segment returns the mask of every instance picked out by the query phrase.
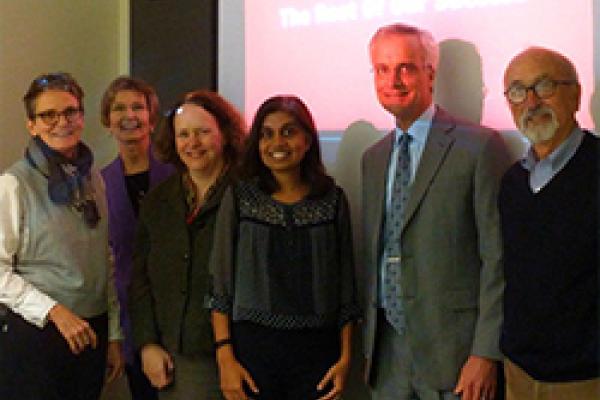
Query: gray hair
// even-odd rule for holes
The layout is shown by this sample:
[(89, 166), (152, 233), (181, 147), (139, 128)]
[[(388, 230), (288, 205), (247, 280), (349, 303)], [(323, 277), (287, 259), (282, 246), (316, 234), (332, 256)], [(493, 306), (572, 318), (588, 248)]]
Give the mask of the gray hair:
[(372, 37), (369, 43), (369, 50), (371, 51), (375, 41), (384, 36), (389, 35), (413, 35), (417, 37), (423, 49), (423, 53), (425, 64), (435, 70), (437, 70), (439, 59), (439, 47), (433, 36), (430, 32), (411, 25), (400, 23), (396, 23), (381, 27), (380, 27)]

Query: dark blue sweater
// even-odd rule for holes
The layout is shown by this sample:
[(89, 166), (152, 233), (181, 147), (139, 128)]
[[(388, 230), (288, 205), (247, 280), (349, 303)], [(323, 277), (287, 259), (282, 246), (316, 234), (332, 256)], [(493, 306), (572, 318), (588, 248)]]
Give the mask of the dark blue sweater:
[(598, 218), (600, 211), (598, 185), (600, 178), (600, 140), (587, 132), (580, 146), (564, 168), (541, 190), (534, 195), (529, 186), (529, 173), (518, 162), (508, 170), (501, 183), (499, 203), (504, 245), (504, 258), (506, 285), (504, 300), (504, 321), (501, 338), (501, 351), (536, 380), (554, 382), (588, 379), (600, 376), (599, 357), (599, 285), (598, 272), (600, 263)]

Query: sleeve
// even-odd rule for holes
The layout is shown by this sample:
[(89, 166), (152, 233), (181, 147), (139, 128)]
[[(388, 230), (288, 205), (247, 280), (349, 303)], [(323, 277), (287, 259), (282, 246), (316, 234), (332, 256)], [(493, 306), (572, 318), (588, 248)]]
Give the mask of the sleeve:
[[(107, 270), (107, 308), (109, 325), (108, 329), (109, 341), (121, 340), (124, 338), (120, 324), (120, 307), (116, 292), (115, 279), (115, 270), (114, 259), (109, 241), (110, 234), (107, 242), (103, 244), (106, 248)], [(97, 184), (100, 188), (99, 192), (101, 192), (104, 197), (102, 200), (102, 208), (107, 209), (107, 204), (106, 189), (103, 175), (99, 174), (94, 175), (97, 179)], [(105, 211), (106, 218), (108, 219), (108, 211), (106, 209)]]
[(138, 349), (147, 344), (154, 343), (160, 343), (155, 317), (155, 302), (153, 296), (147, 269), (147, 261), (150, 250), (150, 238), (143, 204), (140, 212), (135, 234), (133, 250), (133, 258), (131, 278), (128, 289), (128, 310), (131, 322), (132, 336), (134, 348)]
[(361, 311), (358, 304), (356, 286), (356, 276), (353, 241), (350, 212), (347, 198), (343, 190), (339, 188), (339, 202), (336, 225), (337, 223), (338, 246), (340, 265), (340, 275), (341, 279), (340, 286), (340, 312), (339, 325), (342, 326), (351, 321), (355, 321), (361, 319)]
[(233, 306), (235, 247), (237, 232), (238, 221), (233, 186), (229, 186), (224, 194), (218, 212), (212, 250), (209, 263), (210, 280), (209, 291), (205, 303), (207, 308), (227, 314), (231, 314)]
[(502, 139), (498, 133), (494, 132), (486, 143), (477, 161), (474, 183), (473, 202), (478, 235), (479, 252), (482, 264), (480, 273), (479, 312), (471, 353), (476, 355), (493, 359), (501, 359), (501, 354), (499, 348), (499, 339), (503, 312), (502, 305), (504, 286), (504, 280), (502, 258), (502, 248), (498, 204), (497, 200), (498, 196), (500, 181), (510, 162), (506, 148)]
[(109, 327), (109, 341), (123, 340), (124, 336), (121, 329), (120, 322), (120, 307), (117, 296), (114, 275), (115, 268), (114, 263), (114, 259), (111, 253), (110, 247), (107, 247), (107, 257), (109, 260), (109, 265), (107, 269), (108, 276), (107, 277), (107, 292)]
[(23, 224), (25, 211), (21, 203), (19, 182), (15, 176), (8, 174), (0, 175), (0, 302), (14, 312), (20, 315), (28, 322), (40, 328), (44, 327), (47, 322), (49, 310), (56, 304), (54, 300), (23, 279), (15, 270), (14, 263), (18, 261), (18, 252), (24, 241), (24, 228)]

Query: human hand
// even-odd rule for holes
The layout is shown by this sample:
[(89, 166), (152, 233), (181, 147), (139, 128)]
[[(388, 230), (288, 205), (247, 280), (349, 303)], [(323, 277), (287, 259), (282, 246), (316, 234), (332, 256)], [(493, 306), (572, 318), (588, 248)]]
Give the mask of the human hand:
[(158, 389), (162, 389), (171, 383), (172, 379), (172, 373), (174, 366), (171, 356), (160, 346), (156, 344), (148, 344), (142, 347), (140, 354), (142, 363), (142, 369), (152, 385)]
[(226, 400), (249, 400), (243, 388), (245, 382), (254, 393), (258, 393), (259, 391), (250, 374), (235, 358), (229, 348), (222, 348), (218, 350), (217, 358), (219, 367), (220, 381), (221, 389)]
[(471, 355), (467, 360), (461, 370), (458, 382), (454, 390), (455, 395), (461, 395), (461, 400), (494, 400), (496, 394), (497, 378), (497, 370), (496, 361), (479, 356)]
[(94, 331), (89, 324), (89, 323), (72, 312), (66, 307), (57, 303), (50, 310), (48, 314), (49, 320), (53, 322), (68, 344), (72, 353), (77, 354), (81, 353), (88, 345), (95, 349), (97, 346), (97, 337)]
[(325, 395), (319, 398), (319, 400), (330, 400), (337, 399), (342, 393), (347, 375), (349, 370), (349, 360), (342, 358), (331, 367), (317, 386), (317, 390), (322, 391), (330, 381), (333, 385), (333, 388)]
[(107, 371), (106, 382), (109, 383), (113, 381), (122, 375), (124, 368), (124, 358), (122, 354), (120, 341), (109, 341), (108, 345), (107, 354)]
[(368, 385), (369, 385), (369, 375), (370, 375), (368, 370), (369, 362), (370, 362), (369, 358), (365, 357), (363, 357), (363, 361), (362, 372), (363, 382)]

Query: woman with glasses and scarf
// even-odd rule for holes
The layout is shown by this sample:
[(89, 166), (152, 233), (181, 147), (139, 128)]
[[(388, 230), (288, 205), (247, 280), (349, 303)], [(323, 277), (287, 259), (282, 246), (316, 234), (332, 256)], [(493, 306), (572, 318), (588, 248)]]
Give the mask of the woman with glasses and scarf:
[(127, 288), (131, 279), (133, 245), (135, 229), (140, 203), (146, 193), (173, 173), (175, 169), (170, 165), (161, 163), (153, 156), (150, 141), (150, 135), (158, 120), (159, 110), (158, 98), (154, 88), (140, 79), (121, 75), (110, 83), (103, 96), (101, 103), (101, 122), (110, 132), (118, 144), (119, 154), (109, 165), (102, 169), (102, 175), (105, 183), (109, 215), (109, 239), (115, 265), (115, 281), (121, 312), (120, 319), (124, 334), (123, 351), (125, 358), (125, 369), (130, 390), (133, 400), (152, 400), (157, 398), (156, 392), (142, 371), (139, 354), (133, 351), (130, 320), (127, 311)]
[(108, 381), (120, 376), (123, 366), (120, 345), (121, 335), (118, 317), (118, 305), (113, 284), (108, 247), (106, 203), (102, 178), (94, 167), (92, 152), (81, 140), (83, 125), (83, 90), (68, 73), (43, 74), (33, 81), (24, 97), (28, 129), (32, 137), (23, 157), (0, 176), (0, 304), (6, 308), (0, 326), (0, 396), (3, 400), (46, 399), (97, 399), (100, 395), (108, 366)]
[(208, 260), (211, 252), (217, 212), (225, 189), (231, 180), (236, 166), (244, 130), (242, 118), (232, 106), (216, 93), (201, 90), (186, 94), (169, 113), (153, 144), (160, 159), (176, 166), (178, 172), (149, 192), (141, 205), (133, 253), (133, 270), (129, 291), (129, 308), (135, 349), (140, 351), (143, 370), (153, 385), (158, 388), (160, 399), (204, 400), (221, 398), (217, 368), (214, 356), (210, 311), (202, 306), (209, 289)]

